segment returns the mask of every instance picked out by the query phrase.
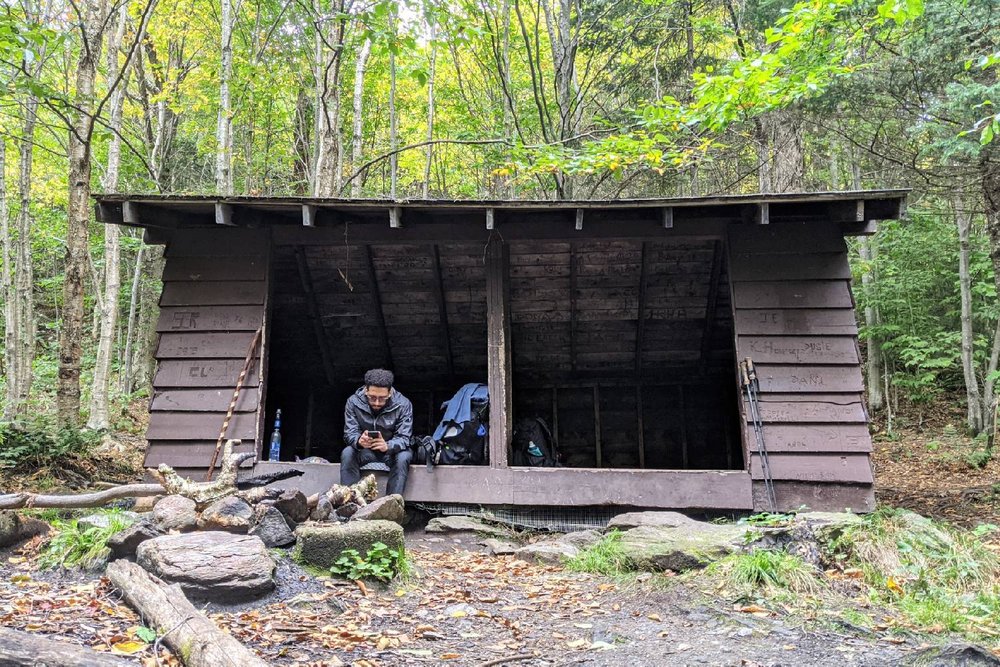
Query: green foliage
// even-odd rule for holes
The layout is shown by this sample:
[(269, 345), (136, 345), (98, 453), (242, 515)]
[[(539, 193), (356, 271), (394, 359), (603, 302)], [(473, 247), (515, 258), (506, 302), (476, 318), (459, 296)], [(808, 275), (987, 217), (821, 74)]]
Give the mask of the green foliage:
[(734, 588), (746, 594), (761, 593), (767, 595), (783, 592), (804, 593), (813, 593), (820, 589), (822, 585), (817, 577), (818, 572), (799, 557), (780, 550), (758, 549), (750, 552), (731, 555), (709, 566), (709, 573), (721, 576)]
[(597, 543), (582, 550), (575, 556), (566, 561), (565, 566), (570, 570), (578, 572), (587, 572), (601, 574), (609, 576), (617, 576), (632, 572), (634, 568), (625, 553), (621, 543), (622, 535), (620, 531), (614, 530), (607, 534)]
[(131, 519), (123, 515), (120, 510), (97, 511), (95, 514), (104, 515), (109, 519), (108, 527), (95, 526), (81, 527), (76, 519), (62, 520), (55, 520), (50, 523), (55, 531), (54, 536), (50, 537), (44, 546), (39, 559), (39, 566), (45, 569), (57, 567), (70, 568), (78, 567), (89, 568), (101, 562), (109, 551), (106, 545), (108, 538), (131, 525)]
[(374, 579), (385, 582), (389, 581), (398, 575), (405, 576), (409, 573), (409, 567), (404, 548), (392, 549), (383, 543), (375, 542), (363, 558), (355, 549), (345, 550), (330, 568), (331, 573), (351, 580), (366, 579)]
[(780, 527), (787, 526), (794, 519), (795, 515), (791, 513), (782, 513), (760, 512), (741, 519), (740, 522), (754, 526), (775, 527)]
[(0, 422), (0, 468), (10, 468), (24, 470), (31, 470), (53, 464), (66, 457), (83, 456), (100, 441), (100, 434), (89, 430), (67, 429), (57, 429), (49, 416), (42, 415), (29, 422), (20, 423), (10, 422)]

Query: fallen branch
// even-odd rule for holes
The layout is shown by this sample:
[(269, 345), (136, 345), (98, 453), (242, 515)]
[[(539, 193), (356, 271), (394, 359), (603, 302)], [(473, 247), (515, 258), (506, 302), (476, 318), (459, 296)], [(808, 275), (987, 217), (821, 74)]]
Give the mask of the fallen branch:
[(121, 591), (127, 603), (154, 627), (164, 643), (179, 657), (187, 667), (209, 667), (222, 666), (245, 667), (267, 667), (267, 663), (230, 635), (220, 629), (190, 603), (178, 585), (168, 585), (148, 573), (138, 565), (125, 560), (117, 560), (108, 565), (106, 575), (114, 586)]
[(163, 494), (165, 489), (159, 484), (132, 484), (107, 489), (99, 492), (69, 495), (46, 495), (26, 492), (0, 495), (0, 510), (28, 508), (54, 508), (63, 509), (97, 507), (101, 506), (111, 501), (126, 498), (148, 497)]
[(109, 654), (98, 652), (84, 646), (43, 636), (0, 627), (0, 664), (10, 667), (35, 667), (39, 665), (45, 665), (49, 667), (74, 667), (80, 665), (86, 665), (96, 667), (123, 667), (135, 663)]
[(238, 469), (243, 462), (256, 456), (252, 451), (233, 455), (233, 448), (240, 445), (240, 440), (229, 439), (225, 444), (222, 463), (218, 477), (210, 482), (195, 482), (181, 476), (168, 465), (162, 464), (154, 471), (149, 471), (163, 486), (169, 494), (178, 494), (194, 500), (200, 509), (220, 499), (236, 493)]

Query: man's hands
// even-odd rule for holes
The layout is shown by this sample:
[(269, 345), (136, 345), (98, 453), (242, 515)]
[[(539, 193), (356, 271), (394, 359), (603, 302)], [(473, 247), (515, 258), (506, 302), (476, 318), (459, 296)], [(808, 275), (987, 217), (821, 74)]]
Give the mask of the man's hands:
[(358, 441), (358, 445), (363, 448), (372, 450), (378, 452), (383, 453), (388, 450), (388, 443), (381, 437), (381, 433), (378, 439), (370, 438), (367, 431), (363, 431)]

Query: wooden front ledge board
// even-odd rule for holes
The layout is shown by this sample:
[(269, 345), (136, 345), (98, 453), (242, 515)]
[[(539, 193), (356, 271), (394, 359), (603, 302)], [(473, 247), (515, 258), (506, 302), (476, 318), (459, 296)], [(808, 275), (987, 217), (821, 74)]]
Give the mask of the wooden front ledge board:
[[(437, 466), (430, 472), (422, 466), (411, 466), (405, 493), (407, 501), (497, 505), (580, 506), (601, 505), (663, 508), (752, 509), (752, 486), (750, 474), (745, 471), (701, 471), (540, 468), (491, 468), (487, 466)], [(275, 463), (264, 461), (256, 464), (253, 474), (257, 475), (292, 467), (305, 471), (305, 475), (296, 479), (296, 484), (306, 495), (326, 490), (340, 479), (340, 464)], [(377, 475), (384, 492), (386, 475)]]

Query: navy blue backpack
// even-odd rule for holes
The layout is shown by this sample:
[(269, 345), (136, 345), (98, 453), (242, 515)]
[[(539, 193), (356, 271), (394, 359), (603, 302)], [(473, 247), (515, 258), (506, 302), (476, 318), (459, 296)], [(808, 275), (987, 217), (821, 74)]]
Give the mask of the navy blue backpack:
[(432, 437), (436, 446), (435, 463), (446, 465), (482, 465), (488, 462), (488, 421), (489, 393), (487, 384), (475, 383), (465, 384), (449, 401), (442, 404), (444, 415)]

